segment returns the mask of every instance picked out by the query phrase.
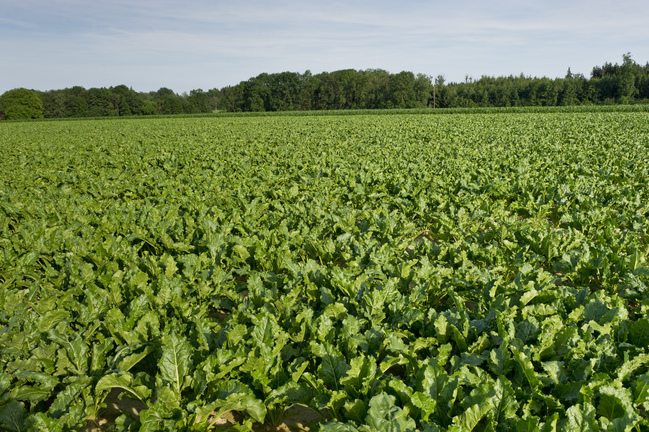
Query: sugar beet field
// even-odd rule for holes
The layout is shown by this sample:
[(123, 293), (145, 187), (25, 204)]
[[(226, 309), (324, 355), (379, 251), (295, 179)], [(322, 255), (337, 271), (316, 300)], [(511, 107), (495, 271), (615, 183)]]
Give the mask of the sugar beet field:
[(514, 113), (491, 113), (176, 118), (0, 123), (0, 429), (12, 431), (93, 431), (319, 430), (325, 432), (364, 431), (649, 431), (649, 112), (590, 112)]

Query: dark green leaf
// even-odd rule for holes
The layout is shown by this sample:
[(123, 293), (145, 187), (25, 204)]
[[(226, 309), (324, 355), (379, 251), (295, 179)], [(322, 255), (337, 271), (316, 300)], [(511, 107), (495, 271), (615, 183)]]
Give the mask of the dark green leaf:
[(528, 356), (513, 346), (509, 346), (510, 349), (515, 359), (518, 363), (523, 373), (530, 385), (531, 389), (537, 389), (540, 383), (537, 376), (532, 363)]
[(80, 395), (82, 390), (90, 384), (91, 380), (86, 377), (86, 378), (70, 384), (63, 390), (57, 394), (56, 398), (50, 407), (48, 412), (57, 419), (67, 412), (70, 406)]
[(23, 403), (15, 400), (11, 400), (0, 407), (0, 425), (7, 430), (14, 432), (19, 432), (27, 430), (25, 422), (27, 413)]
[(396, 400), (394, 396), (384, 393), (375, 396), (370, 400), (368, 414), (366, 418), (366, 423), (373, 431), (380, 432), (403, 432), (416, 430), (416, 424), (414, 420), (408, 417), (404, 411), (395, 404)]
[(328, 343), (325, 348), (326, 352), (322, 358), (322, 362), (318, 369), (318, 378), (321, 379), (325, 386), (333, 390), (338, 390), (343, 388), (342, 380), (349, 368), (343, 356), (330, 347)]

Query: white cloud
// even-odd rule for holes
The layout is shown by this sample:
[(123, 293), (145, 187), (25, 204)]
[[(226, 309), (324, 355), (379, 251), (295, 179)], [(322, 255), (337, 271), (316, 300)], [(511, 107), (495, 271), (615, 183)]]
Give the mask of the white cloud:
[(19, 86), (46, 89), (74, 85), (107, 86), (125, 83), (140, 91), (154, 90), (165, 85), (179, 92), (199, 88), (211, 88), (234, 84), (262, 72), (297, 71), (331, 71), (344, 68), (382, 68), (394, 72), (406, 70), (431, 74), (445, 74), (448, 80), (463, 80), (465, 73), (474, 76), (515, 74), (559, 76), (570, 66), (574, 72), (589, 73), (591, 68), (606, 61), (620, 61), (622, 53), (631, 51), (635, 59), (643, 62), (649, 59), (649, 33), (644, 22), (649, 13), (649, 4), (643, 1), (580, 0), (571, 2), (493, 1), (464, 0), (455, 2), (425, 1), (388, 2), (383, 0), (335, 2), (284, 0), (236, 2), (193, 0), (189, 2), (138, 0), (91, 1), (87, 0), (26, 0), (16, 2), (0, 1), (4, 14), (0, 18), (0, 92)]

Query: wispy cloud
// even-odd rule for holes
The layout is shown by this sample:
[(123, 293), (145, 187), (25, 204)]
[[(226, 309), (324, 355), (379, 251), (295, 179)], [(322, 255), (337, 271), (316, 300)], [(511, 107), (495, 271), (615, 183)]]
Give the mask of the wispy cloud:
[(226, 86), (264, 72), (377, 68), (397, 72), (403, 70), (433, 74), (445, 74), (449, 80), (460, 80), (467, 74), (475, 76), (517, 74), (558, 76), (570, 67), (587, 74), (593, 65), (619, 60), (621, 54), (630, 50), (640, 62), (649, 58), (649, 33), (644, 22), (649, 14), (649, 4), (643, 1), (578, 0), (572, 2), (492, 1), (464, 0), (452, 2), (410, 0), (405, 2), (371, 1), (310, 1), (284, 0), (235, 2), (192, 0), (188, 2), (140, 0), (91, 1), (87, 0), (25, 0), (18, 2), (0, 1), (0, 92), (19, 86), (47, 89), (73, 85), (106, 86), (124, 83), (142, 91), (166, 86), (178, 91)]

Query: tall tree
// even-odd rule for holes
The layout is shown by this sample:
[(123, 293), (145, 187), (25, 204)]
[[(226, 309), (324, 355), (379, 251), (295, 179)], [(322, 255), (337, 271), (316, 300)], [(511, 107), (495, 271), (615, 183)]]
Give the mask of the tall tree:
[(395, 108), (413, 108), (416, 106), (415, 77), (413, 73), (404, 71), (390, 77), (390, 101)]
[(43, 104), (37, 92), (33, 90), (29, 90), (24, 88), (18, 88), (5, 92), (0, 98), (0, 109), (3, 113), (3, 118), (7, 120), (26, 119), (32, 119), (43, 118)]

